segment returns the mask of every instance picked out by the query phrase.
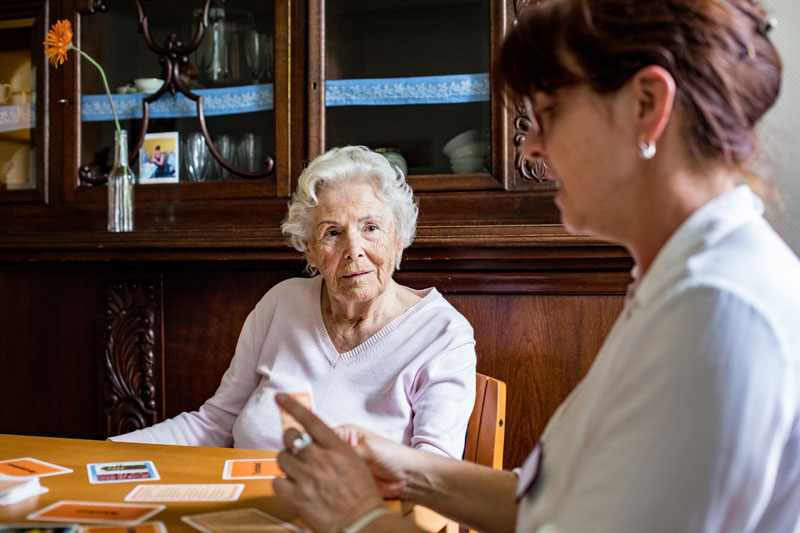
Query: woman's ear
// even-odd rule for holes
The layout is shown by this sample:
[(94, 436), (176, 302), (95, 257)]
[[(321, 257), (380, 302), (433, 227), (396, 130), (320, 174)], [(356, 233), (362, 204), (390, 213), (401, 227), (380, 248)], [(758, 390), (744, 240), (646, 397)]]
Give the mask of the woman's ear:
[(657, 142), (666, 128), (671, 116), (676, 93), (676, 86), (675, 81), (671, 74), (664, 68), (656, 65), (650, 65), (638, 71), (631, 79), (632, 88), (635, 98), (637, 127), (640, 141), (646, 143)]
[(316, 262), (313, 257), (313, 256), (310, 251), (309, 243), (305, 243), (305, 247), (306, 251), (304, 253), (304, 257), (307, 264), (308, 265), (313, 268), (317, 268)]

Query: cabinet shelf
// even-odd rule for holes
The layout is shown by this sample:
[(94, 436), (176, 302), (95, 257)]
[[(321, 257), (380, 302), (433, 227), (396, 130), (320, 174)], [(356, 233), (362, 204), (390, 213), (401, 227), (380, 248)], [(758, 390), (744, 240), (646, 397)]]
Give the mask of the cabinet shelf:
[[(490, 93), (488, 73), (472, 74), (394, 78), (326, 80), (326, 106), (380, 106), (434, 104), (446, 104), (489, 101)], [(206, 116), (213, 116), (250, 113), (273, 109), (274, 96), (272, 84), (251, 85), (197, 90), (194, 93), (204, 96), (204, 112)], [(196, 104), (181, 94), (166, 94), (151, 104), (150, 115), (154, 118), (188, 117), (196, 116)], [(81, 117), (83, 122), (108, 121), (113, 119), (106, 95), (102, 94), (82, 95)], [(112, 95), (119, 119), (140, 119), (142, 115), (142, 101), (148, 94)]]

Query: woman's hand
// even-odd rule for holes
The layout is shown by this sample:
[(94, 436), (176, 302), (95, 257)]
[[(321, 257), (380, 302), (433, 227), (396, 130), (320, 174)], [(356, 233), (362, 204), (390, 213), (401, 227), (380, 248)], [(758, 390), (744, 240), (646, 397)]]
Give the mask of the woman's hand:
[(384, 498), (404, 498), (407, 481), (406, 475), (409, 467), (415, 464), (414, 454), (418, 453), (407, 446), (384, 438), (355, 425), (344, 425), (334, 428), (335, 433), (344, 441), (353, 446), (358, 455), (365, 460)]
[[(284, 435), (285, 450), (278, 455), (278, 463), (287, 477), (274, 480), (273, 485), (276, 495), (290, 505), (316, 532), (337, 532), (353, 523), (369, 511), (386, 505), (365, 462), (348, 443), (338, 437), (336, 433), (305, 408), (286, 394), (277, 394), (276, 399), (278, 404), (301, 423), (311, 437), (313, 443), (293, 453), (294, 442), (302, 435), (295, 429), (288, 429)], [(360, 437), (362, 442), (369, 441), (369, 437)]]

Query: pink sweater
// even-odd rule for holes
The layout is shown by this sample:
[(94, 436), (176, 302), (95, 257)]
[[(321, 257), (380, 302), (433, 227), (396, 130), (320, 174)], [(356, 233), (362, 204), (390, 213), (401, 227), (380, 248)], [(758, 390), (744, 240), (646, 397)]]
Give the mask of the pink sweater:
[(434, 288), (416, 291), (423, 299), (353, 350), (341, 354), (336, 351), (324, 325), (320, 308), (322, 277), (295, 278), (279, 283), (266, 294), (247, 318), (238, 341), (235, 354), (216, 393), (198, 411), (184, 413), (148, 428), (112, 438), (117, 441), (282, 450), (282, 432), (279, 411), (273, 399), (276, 392), (312, 391), (314, 412), (328, 425), (357, 424), (386, 437), (419, 448), (458, 458), (462, 457), (466, 428), (474, 401), (476, 355), (472, 327)]

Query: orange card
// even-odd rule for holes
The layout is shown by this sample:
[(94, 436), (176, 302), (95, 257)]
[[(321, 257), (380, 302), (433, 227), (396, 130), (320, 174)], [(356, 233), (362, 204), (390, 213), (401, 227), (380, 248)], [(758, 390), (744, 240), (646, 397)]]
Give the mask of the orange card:
[(83, 527), (80, 529), (80, 533), (167, 533), (167, 530), (162, 522), (150, 522), (137, 525), (121, 526), (93, 526)]
[[(284, 434), (289, 428), (294, 428), (301, 432), (305, 432), (303, 426), (291, 415), (281, 408), (280, 411), (283, 430)], [(308, 409), (313, 411), (311, 392), (296, 392), (287, 394)]]
[(30, 520), (38, 520), (64, 522), (101, 523), (123, 525), (131, 525), (139, 523), (164, 509), (164, 505), (127, 504), (121, 503), (75, 501), (62, 500), (30, 514), (26, 518)]
[(222, 478), (226, 480), (239, 479), (265, 479), (282, 477), (283, 473), (278, 464), (276, 459), (254, 459), (250, 460), (240, 459), (231, 459), (226, 461)]
[(28, 457), (8, 460), (0, 461), (0, 474), (15, 477), (41, 477), (73, 472), (72, 469), (67, 468)]

